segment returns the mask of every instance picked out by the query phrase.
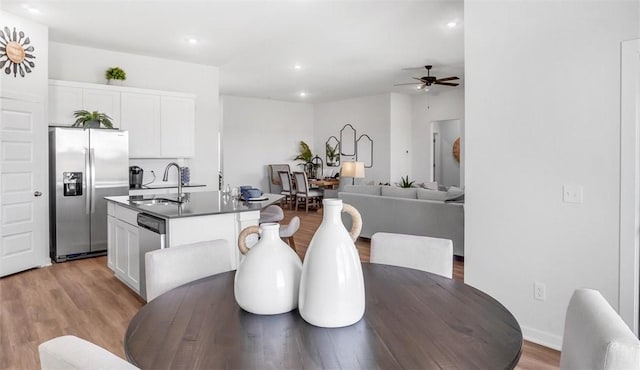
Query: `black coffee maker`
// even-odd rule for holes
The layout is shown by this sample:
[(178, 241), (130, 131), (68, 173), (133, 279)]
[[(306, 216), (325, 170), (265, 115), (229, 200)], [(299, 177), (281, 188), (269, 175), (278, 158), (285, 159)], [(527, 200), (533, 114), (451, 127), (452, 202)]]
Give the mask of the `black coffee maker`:
[(129, 171), (129, 178), (130, 188), (133, 189), (138, 189), (142, 188), (143, 176), (144, 171), (141, 167), (137, 166), (130, 166)]

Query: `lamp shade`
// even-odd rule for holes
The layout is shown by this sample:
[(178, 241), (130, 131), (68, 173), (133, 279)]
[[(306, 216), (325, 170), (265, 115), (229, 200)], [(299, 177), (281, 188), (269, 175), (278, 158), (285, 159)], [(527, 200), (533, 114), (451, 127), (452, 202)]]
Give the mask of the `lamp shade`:
[(352, 161), (350, 162), (344, 162), (341, 171), (341, 176), (347, 177), (358, 178), (364, 178), (365, 176), (364, 166), (364, 162), (358, 162)]

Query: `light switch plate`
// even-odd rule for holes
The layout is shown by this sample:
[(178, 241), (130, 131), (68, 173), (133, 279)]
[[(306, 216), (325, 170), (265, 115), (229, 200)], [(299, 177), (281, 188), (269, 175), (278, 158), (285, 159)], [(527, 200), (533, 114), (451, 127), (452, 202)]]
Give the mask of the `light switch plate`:
[(579, 185), (563, 185), (563, 202), (568, 203), (583, 203), (583, 186)]

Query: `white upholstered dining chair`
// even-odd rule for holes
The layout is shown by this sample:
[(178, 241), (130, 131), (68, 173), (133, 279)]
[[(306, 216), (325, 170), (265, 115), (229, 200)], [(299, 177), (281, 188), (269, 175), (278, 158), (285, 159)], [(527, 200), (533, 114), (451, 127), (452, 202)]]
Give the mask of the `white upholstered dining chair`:
[(103, 348), (85, 340), (72, 335), (57, 337), (40, 344), (38, 348), (41, 366), (41, 370), (70, 370), (103, 369), (137, 370), (138, 368), (121, 358)]
[(308, 213), (309, 204), (311, 203), (319, 206), (319, 201), (323, 194), (322, 191), (310, 189), (307, 177), (305, 172), (293, 172), (297, 188), (295, 198), (295, 205), (296, 211), (298, 207), (298, 203), (300, 199), (304, 200), (305, 204), (305, 211)]
[(279, 233), (280, 238), (287, 242), (290, 247), (296, 252), (295, 242), (293, 237), (298, 230), (300, 226), (300, 219), (298, 216), (294, 216), (291, 220), (289, 224), (280, 226)]
[(590, 289), (578, 289), (573, 293), (567, 309), (560, 363), (560, 369), (565, 370), (597, 369), (601, 370), (626, 369), (640, 369), (640, 342), (622, 319), (598, 291)]
[(416, 269), (440, 275), (448, 278), (452, 278), (453, 270), (453, 244), (451, 240), (445, 239), (421, 236), (378, 232), (372, 235), (371, 242), (370, 262), (375, 263), (386, 264)]
[(151, 301), (160, 295), (179, 286), (202, 278), (231, 270), (231, 260), (232, 252), (231, 245), (225, 240), (220, 239), (155, 250), (145, 254), (146, 280), (147, 302)]
[(292, 210), (294, 202), (296, 193), (296, 191), (293, 187), (290, 171), (278, 171), (278, 175), (280, 179), (282, 189), (283, 190), (279, 193), (285, 196), (284, 200), (289, 204), (289, 209)]

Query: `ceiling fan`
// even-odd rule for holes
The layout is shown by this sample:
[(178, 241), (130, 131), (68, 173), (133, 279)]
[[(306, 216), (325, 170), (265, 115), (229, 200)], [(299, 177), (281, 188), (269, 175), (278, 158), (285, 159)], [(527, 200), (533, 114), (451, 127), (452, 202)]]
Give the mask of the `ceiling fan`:
[(430, 76), (430, 70), (432, 69), (432, 65), (423, 66), (427, 69), (427, 76), (421, 77), (419, 78), (415, 77), (412, 78), (420, 82), (411, 83), (407, 83), (395, 84), (394, 86), (421, 84), (417, 89), (423, 89), (428, 86), (435, 85), (456, 86), (460, 85), (457, 83), (445, 82), (447, 81), (458, 80), (459, 78), (455, 76), (448, 77), (439, 79), (434, 76)]

